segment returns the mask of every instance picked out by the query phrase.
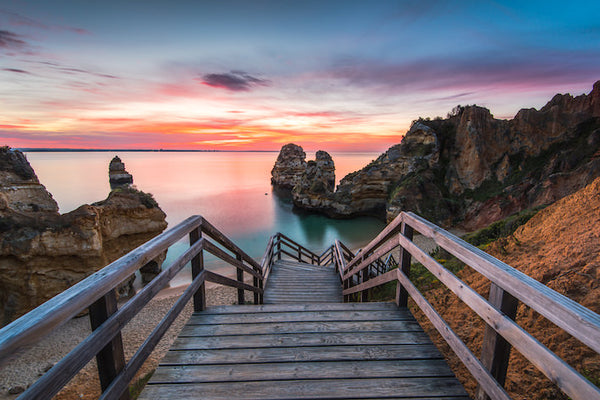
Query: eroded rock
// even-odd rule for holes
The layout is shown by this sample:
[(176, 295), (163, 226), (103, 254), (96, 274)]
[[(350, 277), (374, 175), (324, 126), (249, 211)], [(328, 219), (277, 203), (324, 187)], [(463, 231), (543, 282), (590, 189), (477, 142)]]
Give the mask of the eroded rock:
[(285, 189), (292, 189), (300, 180), (306, 168), (306, 155), (301, 146), (292, 143), (284, 145), (281, 149), (271, 173), (271, 182), (276, 188)]
[[(90, 205), (83, 205), (71, 212), (61, 215), (53, 198), (40, 183), (23, 154), (17, 150), (2, 148), (0, 152), (0, 192), (2, 199), (0, 210), (0, 307), (3, 325), (37, 306), (162, 232), (166, 227), (165, 215), (151, 195), (129, 187), (112, 190), (106, 200)], [(118, 289), (121, 295), (131, 294), (133, 280), (130, 276)], [(164, 254), (157, 259), (157, 265), (163, 262)]]

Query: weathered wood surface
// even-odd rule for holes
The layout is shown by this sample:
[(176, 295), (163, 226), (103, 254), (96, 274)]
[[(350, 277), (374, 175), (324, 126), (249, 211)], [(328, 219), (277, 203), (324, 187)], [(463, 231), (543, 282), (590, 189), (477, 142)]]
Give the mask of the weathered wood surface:
[[(448, 288), (460, 299), (474, 311), (490, 326), (551, 380), (567, 395), (576, 400), (600, 399), (600, 390), (559, 357), (542, 344), (506, 315), (491, 305), (473, 289), (460, 280), (407, 238), (400, 234), (399, 238), (401, 246), (410, 251), (412, 255), (428, 269)], [(472, 370), (470, 370), (488, 394), (493, 398), (504, 398), (492, 396), (485, 383), (489, 374), (482, 374), (477, 365), (477, 374)], [(410, 283), (404, 274), (400, 272), (398, 276), (401, 284)], [(409, 290), (410, 297), (422, 296), (415, 288), (412, 294)], [(461, 358), (467, 368), (471, 367)]]
[(206, 383), (190, 383), (183, 385), (148, 385), (139, 399), (198, 399), (200, 395), (202, 399), (296, 399), (300, 398), (311, 399), (324, 398), (328, 399), (379, 398), (388, 398), (390, 393), (397, 394), (402, 393), (404, 398), (423, 398), (420, 396), (434, 396), (439, 399), (464, 395), (464, 390), (456, 378), (389, 378), (384, 380), (378, 379), (351, 379), (283, 380), (252, 382)]
[(407, 223), (425, 236), (432, 238), (438, 245), (444, 248), (471, 267), (554, 323), (600, 354), (600, 315), (586, 308), (488, 254), (424, 219), (412, 213), (402, 213), (401, 215)]
[(280, 399), (319, 398), (334, 399), (379, 398), (464, 399), (468, 398), (439, 352), (406, 309), (398, 309), (393, 303), (331, 304), (304, 304), (247, 306), (226, 306), (212, 307), (203, 312), (195, 313), (163, 360), (139, 399), (185, 399), (190, 398), (217, 399)]
[[(282, 322), (260, 323), (230, 324), (219, 325), (209, 324), (205, 325), (191, 324), (186, 325), (180, 333), (180, 337), (193, 336), (235, 335), (242, 331), (247, 335), (278, 333), (282, 334), (295, 333), (326, 332), (346, 332), (367, 331), (371, 332), (380, 331), (401, 331), (412, 332), (421, 330), (420, 326), (413, 320), (388, 320), (384, 321), (322, 321), (300, 322)], [(324, 305), (328, 305), (332, 303), (324, 303)]]
[(264, 304), (299, 303), (312, 303), (310, 302), (332, 303), (341, 302), (342, 298), (341, 288), (341, 284), (334, 268), (289, 261), (290, 260), (278, 260), (272, 267), (264, 295)]

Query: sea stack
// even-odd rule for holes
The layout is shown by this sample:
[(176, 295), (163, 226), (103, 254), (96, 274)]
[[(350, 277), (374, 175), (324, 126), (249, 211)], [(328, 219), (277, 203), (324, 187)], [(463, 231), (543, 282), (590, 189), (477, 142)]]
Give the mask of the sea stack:
[(293, 189), (292, 194), (294, 205), (301, 208), (309, 210), (315, 209), (322, 210), (328, 208), (335, 186), (335, 168), (333, 160), (327, 152), (319, 150), (316, 154), (316, 160), (312, 160), (308, 161), (306, 169), (302, 175), (300, 180)]
[[(0, 326), (4, 325), (37, 306), (162, 232), (167, 227), (166, 216), (151, 195), (129, 187), (111, 191), (105, 200), (89, 205), (85, 204), (66, 214), (59, 214), (57, 204), (39, 180), (22, 152), (6, 147), (0, 147)], [(166, 254), (162, 253), (142, 268), (143, 278), (147, 280), (158, 273)], [(120, 296), (131, 295), (134, 274), (117, 288)]]
[(306, 168), (306, 155), (301, 146), (292, 143), (288, 143), (282, 147), (271, 173), (272, 176), (271, 181), (272, 185), (277, 188), (286, 189), (293, 189), (295, 185), (299, 182)]
[(115, 156), (111, 161), (109, 165), (109, 181), (111, 190), (118, 188), (128, 187), (133, 184), (133, 179), (132, 175), (127, 172), (124, 164), (118, 156)]

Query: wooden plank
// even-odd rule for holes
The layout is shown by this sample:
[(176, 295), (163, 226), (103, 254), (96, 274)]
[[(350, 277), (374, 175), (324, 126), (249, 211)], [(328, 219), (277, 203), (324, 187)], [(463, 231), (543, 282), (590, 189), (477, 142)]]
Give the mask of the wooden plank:
[[(569, 365), (543, 345), (511, 319), (491, 305), (475, 291), (438, 263), (426, 253), (405, 237), (400, 235), (401, 245), (410, 251), (412, 255), (428, 269), (458, 297), (482, 318), (487, 324), (491, 326), (534, 365), (569, 396), (576, 400), (583, 400), (600, 397), (600, 389), (592, 384)], [(478, 380), (488, 394), (492, 397), (485, 383)], [(408, 280), (403, 274), (399, 274), (404, 280)], [(476, 379), (479, 377), (474, 374)]]
[(223, 276), (207, 270), (205, 270), (206, 274), (206, 281), (208, 281), (236, 288), (240, 288), (251, 291), (256, 292), (262, 292), (261, 289), (245, 283)]
[(375, 361), (325, 362), (305, 362), (250, 364), (222, 365), (159, 366), (153, 375), (150, 384), (175, 383), (226, 382), (235, 381), (240, 382), (300, 379), (339, 378), (374, 378), (384, 376), (388, 378), (432, 376), (443, 377), (453, 377), (453, 373), (443, 359), (427, 360)]
[(171, 229), (150, 240), (102, 269), (64, 291), (0, 330), (0, 362), (24, 347), (35, 343), (59, 326), (72, 318), (133, 274), (144, 265), (155, 258), (166, 249), (186, 235), (201, 223), (202, 218), (198, 216), (192, 216)]
[(442, 357), (436, 347), (430, 344), (422, 345), (403, 345), (353, 346), (322, 346), (295, 348), (273, 348), (204, 350), (169, 351), (159, 365), (214, 364), (282, 362), (301, 361), (346, 361), (379, 360), (428, 359), (441, 359)]
[(241, 330), (240, 335), (236, 335), (208, 337), (180, 337), (171, 345), (171, 350), (198, 350), (219, 349), (279, 347), (329, 346), (336, 345), (359, 345), (368, 343), (368, 345), (393, 344), (430, 344), (430, 338), (423, 332), (353, 332), (323, 333), (319, 332), (286, 334), (243, 335)]
[(407, 213), (406, 218), (408, 223), (424, 235), (433, 239), (437, 244), (450, 252), (462, 261), (532, 308), (598, 353), (600, 353), (600, 316), (588, 309), (486, 253), (412, 213)]
[(236, 314), (272, 312), (314, 311), (350, 311), (379, 310), (383, 311), (387, 310), (401, 312), (409, 314), (408, 310), (404, 308), (399, 308), (392, 302), (371, 302), (369, 303), (351, 303), (327, 304), (320, 304), (316, 303), (301, 305), (262, 305), (256, 306), (252, 305), (218, 306), (211, 306), (206, 308), (200, 315), (217, 314), (224, 314), (229, 313)]
[(331, 333), (340, 332), (393, 332), (398, 331), (411, 332), (409, 331), (418, 332), (423, 330), (414, 319), (411, 320), (379, 321), (370, 321), (320, 322), (267, 323), (227, 324), (223, 325), (185, 325), (179, 335), (180, 337), (193, 336), (208, 336), (231, 335), (238, 335), (242, 333), (245, 335), (258, 335), (274, 333), (283, 334), (305, 333), (316, 332), (327, 332)]
[(380, 311), (310, 311), (306, 312), (287, 312), (264, 314), (221, 315), (195, 315), (190, 318), (190, 323), (215, 324), (238, 323), (279, 322), (325, 321), (345, 321), (376, 320), (397, 320), (406, 319), (406, 316), (394, 312)]
[(200, 392), (203, 399), (287, 399), (310, 398), (345, 399), (386, 396), (393, 392), (397, 397), (400, 393), (406, 397), (433, 396), (463, 396), (467, 394), (455, 378), (437, 378), (396, 378), (384, 379), (337, 379), (272, 381), (267, 384), (263, 382), (231, 382), (226, 384), (212, 383), (202, 383), (183, 385), (148, 385), (141, 399), (167, 398), (174, 399), (197, 399)]

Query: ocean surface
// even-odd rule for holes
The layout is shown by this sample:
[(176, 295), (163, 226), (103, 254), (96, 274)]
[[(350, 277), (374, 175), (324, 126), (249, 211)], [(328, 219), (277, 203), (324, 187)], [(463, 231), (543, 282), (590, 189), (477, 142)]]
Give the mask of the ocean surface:
[[(109, 193), (108, 166), (111, 159), (117, 154), (125, 164), (127, 171), (133, 175), (134, 184), (138, 189), (152, 194), (166, 214), (170, 228), (190, 216), (198, 214), (203, 216), (255, 259), (260, 260), (270, 236), (277, 232), (281, 232), (319, 254), (338, 238), (355, 250), (362, 247), (384, 227), (384, 223), (374, 218), (364, 217), (346, 220), (334, 220), (321, 215), (294, 211), (291, 199), (276, 195), (270, 184), (270, 172), (277, 158), (278, 152), (31, 152), (26, 155), (40, 180), (58, 203), (61, 213), (69, 212), (86, 203), (91, 203), (105, 199)], [(347, 174), (361, 168), (377, 157), (379, 153), (331, 153), (335, 163), (337, 183)], [(207, 256), (206, 267), (233, 277), (235, 270)], [(182, 242), (174, 245), (169, 251), (166, 263), (170, 262), (188, 246)], [(189, 279), (189, 272), (177, 278), (176, 285)], [(314, 153), (307, 153), (307, 159), (314, 159)]]

